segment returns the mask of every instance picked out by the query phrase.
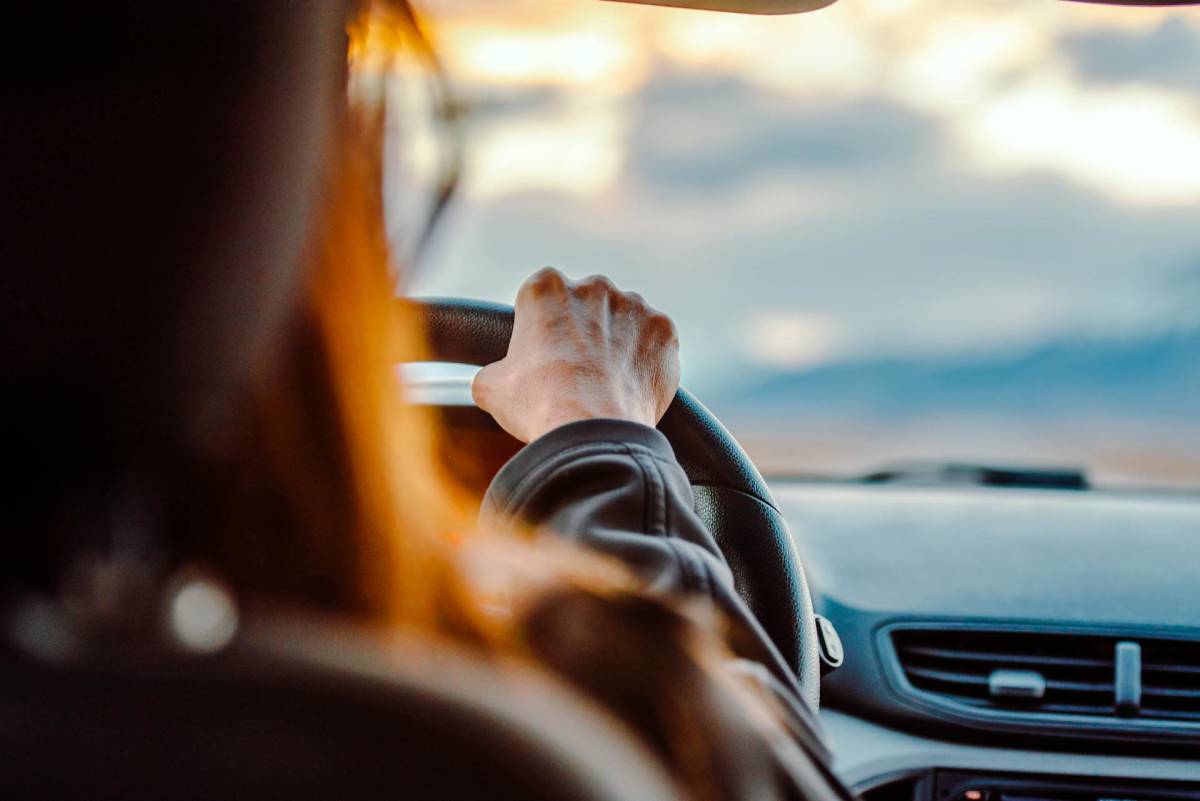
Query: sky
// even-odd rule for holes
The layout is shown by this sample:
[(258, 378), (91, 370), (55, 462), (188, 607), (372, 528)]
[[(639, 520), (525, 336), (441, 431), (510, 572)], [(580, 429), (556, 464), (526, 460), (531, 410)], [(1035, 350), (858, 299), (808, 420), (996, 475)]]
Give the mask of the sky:
[[(714, 407), (758, 459), (781, 471), (851, 471), (906, 457), (1083, 463), (1119, 478), (1200, 483), (1200, 9), (1129, 9), (1042, 0), (843, 0), (811, 14), (761, 18), (580, 0), (428, 0), (423, 6), (465, 115), (465, 167), (460, 193), (411, 288), (415, 294), (461, 295), (509, 302), (525, 275), (548, 263), (575, 277), (602, 272), (670, 314), (681, 329), (685, 384)], [(398, 160), (420, 175), (431, 154), (415, 134)]]

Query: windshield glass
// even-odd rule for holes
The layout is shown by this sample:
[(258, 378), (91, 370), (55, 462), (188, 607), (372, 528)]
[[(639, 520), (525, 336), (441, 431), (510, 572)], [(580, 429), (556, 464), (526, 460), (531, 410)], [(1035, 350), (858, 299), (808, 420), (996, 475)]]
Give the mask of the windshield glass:
[(423, 5), (465, 116), (465, 169), (459, 193), (411, 291), (511, 301), (521, 281), (536, 267), (552, 264), (574, 277), (603, 272), (673, 316), (681, 332), (685, 384), (723, 419), (766, 473), (854, 474), (889, 462), (926, 459), (1085, 467), (1098, 482), (1200, 485), (1200, 9), (1153, 10), (1034, 0), (845, 0), (811, 15), (765, 18), (561, 0), (433, 0)]

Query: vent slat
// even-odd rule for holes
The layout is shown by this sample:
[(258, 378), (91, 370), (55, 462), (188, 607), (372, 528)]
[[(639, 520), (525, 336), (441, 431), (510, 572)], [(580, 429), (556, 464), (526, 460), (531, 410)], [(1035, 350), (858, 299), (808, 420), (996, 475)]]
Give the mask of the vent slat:
[(1102, 693), (1106, 695), (1111, 696), (1113, 692), (1113, 685), (1111, 682), (1106, 684), (1102, 683), (1070, 681), (1051, 680), (1047, 680), (1046, 685), (1048, 690), (1058, 690), (1066, 692), (1079, 693)]
[(1188, 721), (1200, 721), (1200, 711), (1179, 710), (1154, 708), (1150, 707), (1143, 707), (1142, 712), (1142, 717), (1149, 717), (1154, 719)]
[(1200, 677), (1200, 664), (1181, 664), (1159, 663), (1143, 663), (1143, 673), (1151, 673), (1158, 672), (1188, 674)]
[(1112, 659), (1107, 660), (1078, 657), (1056, 656), (1042, 656), (1016, 653), (980, 652), (946, 648), (912, 645), (900, 647), (901, 653), (953, 661), (984, 662), (994, 664), (1047, 665), (1061, 667), (1112, 668)]
[(909, 667), (907, 672), (911, 678), (915, 677), (948, 683), (972, 685), (987, 688), (989, 679), (985, 675), (961, 673), (949, 671), (938, 670), (920, 667)]
[[(908, 676), (949, 683), (983, 687), (989, 687), (989, 681), (986, 675), (939, 670), (916, 666), (907, 668)], [(1104, 683), (1069, 681), (1046, 679), (1046, 689), (1077, 693), (1099, 693), (1111, 696), (1113, 692), (1113, 683)], [(1200, 691), (1196, 691), (1194, 697), (1200, 697)], [(1191, 691), (1186, 692), (1191, 697)]]
[[(1144, 697), (1162, 697), (1171, 698), (1194, 699), (1200, 702), (1200, 689), (1152, 686), (1143, 686), (1142, 693)], [(1200, 711), (1200, 704), (1197, 704), (1198, 711)]]
[(1195, 676), (1195, 681), (1200, 681), (1200, 664), (1142, 664), (1141, 669), (1142, 673), (1159, 673), (1180, 674), (1188, 676)]
[(1098, 715), (1111, 715), (1115, 713), (1115, 707), (1110, 705), (1052, 704), (1043, 704), (1038, 707), (1038, 711), (1042, 713), (1053, 714)]

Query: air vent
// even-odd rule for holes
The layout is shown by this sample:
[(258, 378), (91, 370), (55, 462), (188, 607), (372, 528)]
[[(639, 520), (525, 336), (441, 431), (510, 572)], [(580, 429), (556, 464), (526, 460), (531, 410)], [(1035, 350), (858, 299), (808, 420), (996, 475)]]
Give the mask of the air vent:
[(969, 707), (1031, 713), (1106, 716), (1116, 716), (1115, 647), (1121, 638), (1057, 633), (968, 630), (899, 629), (892, 632), (892, 641), (904, 676), (914, 689)]
[(966, 712), (1002, 712), (1027, 718), (1054, 715), (1086, 716), (1129, 724), (1158, 722), (1200, 725), (1200, 640), (1053, 632), (957, 628), (946, 629), (903, 626), (893, 629), (890, 634), (900, 670), (910, 688), (928, 700)]

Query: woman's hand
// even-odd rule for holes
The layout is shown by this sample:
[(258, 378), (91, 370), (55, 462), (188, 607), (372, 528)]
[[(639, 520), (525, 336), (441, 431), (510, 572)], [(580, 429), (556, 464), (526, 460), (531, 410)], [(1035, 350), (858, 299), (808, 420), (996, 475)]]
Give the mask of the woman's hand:
[(677, 333), (670, 318), (648, 306), (638, 294), (619, 291), (607, 278), (595, 276), (573, 283), (551, 267), (533, 274), (520, 289), (515, 304), (515, 326), (506, 358), (482, 368), (471, 387), (476, 404), (492, 415), (507, 432), (527, 443), (562, 425), (584, 419), (603, 418), (627, 420), (654, 426), (663, 416), (677, 389), (680, 374)]

